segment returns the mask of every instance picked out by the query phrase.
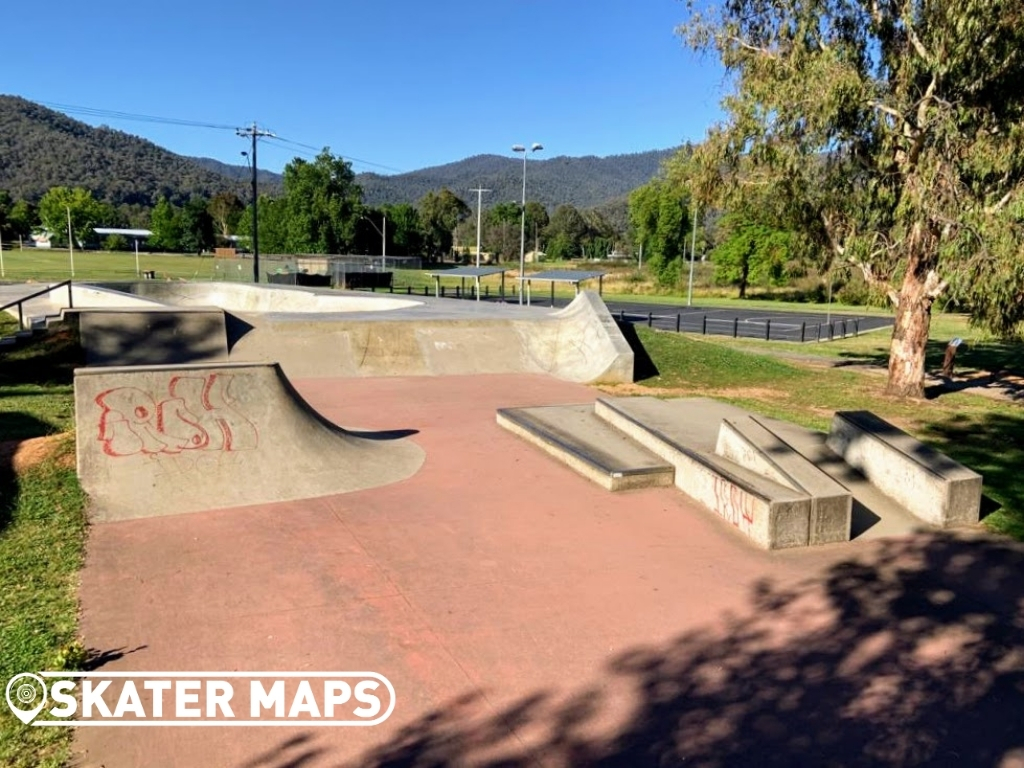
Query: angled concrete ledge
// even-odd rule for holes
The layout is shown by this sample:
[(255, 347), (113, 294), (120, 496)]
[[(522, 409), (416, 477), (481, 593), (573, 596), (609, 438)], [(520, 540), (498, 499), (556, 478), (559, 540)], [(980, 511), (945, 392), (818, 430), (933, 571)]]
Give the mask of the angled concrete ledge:
[[(595, 413), (674, 466), (676, 487), (728, 522), (762, 548), (775, 549), (807, 546), (810, 538), (811, 499), (806, 493), (785, 486), (720, 457), (686, 446), (685, 424), (680, 424), (678, 433), (673, 424), (678, 417), (668, 404), (649, 398), (599, 399), (595, 404)], [(639, 413), (630, 406), (641, 400)], [(661, 412), (659, 419), (651, 419), (652, 412)]]
[(828, 447), (861, 473), (881, 491), (901, 504), (919, 518), (933, 525), (944, 527), (973, 524), (979, 521), (983, 477), (918, 440), (868, 411), (848, 411), (835, 413), (827, 441)]
[(782, 485), (807, 494), (811, 500), (808, 544), (813, 545), (846, 541), (850, 540), (853, 499), (849, 491), (797, 451), (763, 423), (752, 415), (737, 419), (724, 419), (721, 425), (716, 448), (717, 454)]
[(592, 405), (569, 405), (498, 409), (497, 424), (528, 441), (590, 480), (610, 491), (673, 485), (674, 468), (596, 416)]

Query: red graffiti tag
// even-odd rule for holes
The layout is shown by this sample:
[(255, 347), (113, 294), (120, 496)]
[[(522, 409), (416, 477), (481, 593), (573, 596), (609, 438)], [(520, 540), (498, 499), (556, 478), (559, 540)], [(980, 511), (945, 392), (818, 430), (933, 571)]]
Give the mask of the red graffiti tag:
[(713, 481), (712, 491), (715, 498), (715, 511), (733, 525), (742, 529), (748, 529), (754, 522), (756, 509), (754, 499), (724, 477), (716, 476)]
[(175, 376), (168, 383), (168, 396), (160, 399), (136, 387), (119, 387), (102, 392), (94, 400), (102, 410), (99, 420), (99, 439), (103, 444), (103, 452), (110, 456), (119, 457), (141, 454), (175, 454), (185, 451), (227, 451), (250, 450), (258, 446), (259, 437), (256, 426), (229, 404), (226, 394), (232, 376), (211, 374), (205, 377)]

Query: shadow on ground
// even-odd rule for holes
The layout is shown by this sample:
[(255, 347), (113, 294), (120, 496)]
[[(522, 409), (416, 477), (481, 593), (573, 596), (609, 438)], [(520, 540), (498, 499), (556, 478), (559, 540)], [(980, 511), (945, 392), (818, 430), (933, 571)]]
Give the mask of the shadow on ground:
[(18, 478), (14, 468), (14, 457), (18, 447), (23, 439), (46, 435), (52, 432), (52, 426), (24, 412), (0, 412), (0, 435), (16, 437), (12, 439), (0, 440), (0, 534), (10, 525), (19, 496), (20, 490)]
[(74, 369), (84, 364), (84, 357), (76, 336), (69, 328), (61, 328), (17, 350), (0, 354), (0, 388), (7, 390), (14, 387), (30, 385), (68, 385), (72, 383)]
[[(992, 341), (976, 345), (964, 344), (959, 348), (955, 360), (955, 370), (969, 369), (995, 373), (1014, 372), (1024, 375), (1024, 343), (1009, 341), (996, 342)], [(841, 352), (839, 356), (848, 360), (850, 365), (872, 365), (884, 368), (888, 366), (889, 352), (887, 343), (884, 349), (880, 348), (876, 352), (864, 351)], [(937, 374), (940, 372), (949, 340), (930, 339), (926, 346), (926, 371)]]
[(616, 321), (617, 326), (629, 345), (634, 354), (634, 365), (633, 380), (639, 382), (659, 375), (659, 371), (655, 363), (644, 346), (633, 323)]
[[(922, 426), (922, 437), (957, 461), (983, 475), (986, 488), (1001, 507), (998, 521), (988, 523), (1002, 532), (1024, 540), (1024, 432), (1024, 408), (1017, 412), (1011, 410), (991, 411), (975, 414), (957, 413), (942, 421), (935, 421)], [(983, 511), (991, 511), (991, 500)]]
[[(390, 742), (363, 755), (353, 765), (387, 768), (467, 765), (511, 768), (537, 764), (586, 767), (822, 765), (846, 766), (1009, 765), (1024, 759), (1024, 557), (1023, 545), (987, 538), (970, 539), (940, 534), (886, 542), (794, 586), (784, 587), (765, 580), (751, 590), (745, 610), (726, 618), (724, 628), (691, 631), (661, 645), (634, 648), (613, 659), (598, 677), (565, 692), (536, 691), (496, 711), (486, 705), (502, 691), (476, 691), (408, 725)], [(244, 764), (249, 768), (334, 764), (320, 734), (305, 733)], [(627, 707), (626, 716), (607, 720), (613, 706)]]

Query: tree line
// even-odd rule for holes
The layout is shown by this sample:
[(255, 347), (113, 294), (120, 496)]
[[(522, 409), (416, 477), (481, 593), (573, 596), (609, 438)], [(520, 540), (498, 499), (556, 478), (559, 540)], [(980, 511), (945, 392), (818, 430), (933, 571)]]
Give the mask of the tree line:
[[(467, 201), (447, 188), (427, 192), (415, 205), (404, 203), (372, 207), (365, 205), (351, 164), (325, 149), (312, 161), (296, 158), (285, 166), (279, 194), (261, 194), (258, 201), (259, 243), (261, 253), (302, 254), (374, 254), (407, 255), (438, 259), (464, 255), (475, 249), (477, 218)], [(232, 192), (220, 192), (210, 197), (195, 194), (181, 204), (161, 196), (153, 207), (130, 210), (99, 200), (89, 188), (54, 186), (35, 204), (26, 199), (14, 200), (9, 193), (0, 192), (0, 233), (8, 243), (45, 229), (55, 245), (66, 245), (69, 223), (76, 242), (95, 244), (114, 250), (129, 248), (129, 241), (117, 234), (100, 241), (93, 232), (95, 227), (145, 229), (152, 231), (144, 247), (165, 252), (201, 253), (220, 245), (250, 245), (253, 208)], [(499, 202), (488, 207), (481, 217), (481, 247), (489, 259), (504, 261), (518, 259), (523, 234), (526, 250), (543, 252), (548, 259), (602, 258), (616, 248), (628, 248), (628, 234), (597, 208), (580, 210), (569, 204), (557, 206), (551, 214), (540, 202), (530, 200), (524, 208), (517, 202)]]

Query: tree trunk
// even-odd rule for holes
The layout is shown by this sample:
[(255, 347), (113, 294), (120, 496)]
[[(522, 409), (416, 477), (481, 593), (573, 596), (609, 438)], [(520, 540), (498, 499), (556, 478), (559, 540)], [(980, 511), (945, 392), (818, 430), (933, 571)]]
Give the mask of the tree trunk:
[(744, 300), (749, 277), (749, 262), (747, 257), (745, 257), (742, 263), (739, 284), (739, 298)]
[(915, 254), (910, 258), (905, 276), (901, 286), (889, 356), (887, 394), (902, 397), (922, 398), (924, 394), (924, 378), (925, 356), (930, 327), (930, 312), (934, 298), (929, 291), (930, 276), (934, 274), (922, 258)]

